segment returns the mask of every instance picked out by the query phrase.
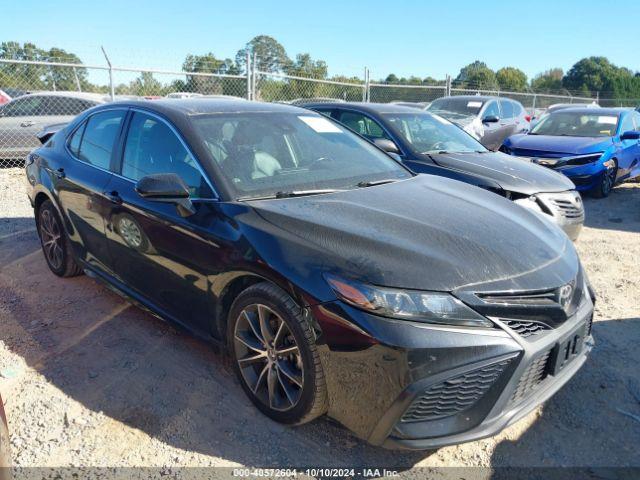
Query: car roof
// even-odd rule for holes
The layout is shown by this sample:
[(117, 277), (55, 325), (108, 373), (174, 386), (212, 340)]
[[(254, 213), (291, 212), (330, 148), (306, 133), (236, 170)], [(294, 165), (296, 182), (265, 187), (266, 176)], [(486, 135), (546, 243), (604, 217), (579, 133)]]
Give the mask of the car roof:
[(491, 100), (496, 100), (503, 99), (515, 101), (515, 100), (505, 97), (490, 96), (474, 95), (453, 95), (455, 96), (440, 97), (433, 102), (444, 99), (450, 100), (454, 99), (469, 100), (475, 100), (485, 102)]
[[(632, 108), (622, 108), (616, 107), (604, 108), (582, 107), (570, 108), (564, 108), (557, 111), (557, 113), (568, 113), (578, 113), (596, 115), (618, 115), (625, 112), (632, 111)], [(556, 112), (551, 112), (552, 114)]]
[(397, 104), (385, 103), (346, 102), (327, 103), (323, 102), (321, 103), (310, 103), (300, 105), (306, 108), (343, 108), (341, 109), (350, 108), (371, 114), (392, 113), (411, 113), (415, 114), (420, 111), (415, 108)]
[(117, 101), (110, 105), (128, 106), (157, 112), (173, 118), (178, 117), (191, 117), (199, 115), (222, 113), (241, 113), (245, 112), (268, 113), (288, 112), (302, 114), (310, 112), (298, 107), (276, 103), (256, 102), (249, 102), (244, 99), (224, 98), (209, 98), (199, 97), (176, 99), (160, 99), (152, 101), (140, 100)]
[(75, 98), (94, 101), (102, 103), (106, 102), (110, 100), (110, 96), (106, 94), (85, 92), (69, 91), (33, 91), (35, 92), (27, 93), (21, 97), (45, 96), (56, 97)]

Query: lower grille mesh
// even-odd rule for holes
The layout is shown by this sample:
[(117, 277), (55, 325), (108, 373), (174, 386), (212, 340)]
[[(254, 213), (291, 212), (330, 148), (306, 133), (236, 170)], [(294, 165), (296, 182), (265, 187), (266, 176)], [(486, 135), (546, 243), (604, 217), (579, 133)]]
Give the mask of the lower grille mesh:
[(508, 359), (446, 380), (440, 383), (431, 386), (416, 399), (402, 417), (403, 422), (430, 420), (455, 415), (470, 408), (484, 395), (503, 372), (512, 359)]
[(501, 319), (504, 324), (524, 338), (540, 334), (550, 329), (550, 327), (545, 324), (538, 322), (519, 320), (515, 320)]
[(511, 399), (511, 403), (517, 403), (525, 398), (546, 378), (547, 372), (547, 362), (551, 353), (551, 350), (549, 350), (534, 360), (527, 368), (520, 379), (517, 387)]

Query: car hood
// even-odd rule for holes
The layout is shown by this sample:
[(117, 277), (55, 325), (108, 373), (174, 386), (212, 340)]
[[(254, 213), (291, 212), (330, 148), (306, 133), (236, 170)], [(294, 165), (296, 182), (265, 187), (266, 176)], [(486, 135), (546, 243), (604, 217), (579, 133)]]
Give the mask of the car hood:
[(423, 290), (452, 291), (459, 289), (475, 289), (484, 284), (483, 289), (528, 289), (557, 287), (576, 277), (579, 265), (573, 245), (561, 230), (543, 217), (490, 192), (449, 179), (428, 175), (420, 175), (411, 179), (389, 184), (316, 196), (251, 202), (252, 209), (262, 221), (258, 223), (260, 243), (253, 241), (264, 263), (282, 266), (281, 275), (300, 286), (313, 284), (319, 273), (331, 272), (377, 285)]
[(505, 141), (505, 145), (510, 148), (515, 155), (535, 157), (541, 157), (558, 158), (567, 156), (594, 153), (604, 151), (612, 145), (612, 137), (578, 137), (519, 134), (510, 137)]
[(441, 166), (473, 174), (480, 177), (489, 179), (499, 184), (502, 189), (527, 195), (545, 192), (559, 192), (574, 189), (573, 183), (563, 175), (533, 163), (527, 159), (517, 159), (500, 152), (488, 152), (484, 153), (456, 153), (431, 155), (434, 162)]

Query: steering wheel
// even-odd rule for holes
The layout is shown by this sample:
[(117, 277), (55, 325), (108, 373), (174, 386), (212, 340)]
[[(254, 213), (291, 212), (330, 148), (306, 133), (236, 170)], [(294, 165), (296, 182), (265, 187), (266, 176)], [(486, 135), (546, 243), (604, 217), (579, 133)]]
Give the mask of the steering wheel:
[(334, 162), (334, 160), (330, 158), (324, 157), (319, 157), (310, 164), (309, 169), (312, 170), (320, 169), (331, 168), (330, 164)]
[(447, 148), (447, 142), (443, 141), (439, 141), (432, 145), (431, 149), (429, 149), (435, 151), (446, 150)]

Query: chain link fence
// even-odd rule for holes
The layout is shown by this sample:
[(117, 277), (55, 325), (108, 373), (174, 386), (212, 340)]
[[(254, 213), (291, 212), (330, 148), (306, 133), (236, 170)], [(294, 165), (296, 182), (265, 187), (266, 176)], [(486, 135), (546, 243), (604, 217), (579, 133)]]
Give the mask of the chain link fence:
[[(595, 96), (573, 96), (568, 94), (499, 91), (452, 85), (451, 79), (423, 84), (401, 84), (371, 83), (367, 69), (363, 80), (349, 79), (344, 81), (309, 78), (261, 71), (249, 67), (243, 75), (115, 67), (111, 66), (4, 59), (0, 59), (0, 168), (20, 166), (28, 152), (39, 145), (37, 134), (49, 125), (65, 124), (86, 109), (99, 104), (121, 99), (138, 99), (151, 101), (161, 98), (176, 98), (218, 96), (242, 98), (249, 100), (298, 104), (308, 101), (356, 101), (390, 103), (408, 103), (423, 107), (437, 98), (450, 95), (488, 95), (508, 97), (518, 101), (535, 117), (553, 103), (588, 103), (598, 100)], [(602, 106), (637, 106), (640, 101), (636, 99), (598, 99)]]

